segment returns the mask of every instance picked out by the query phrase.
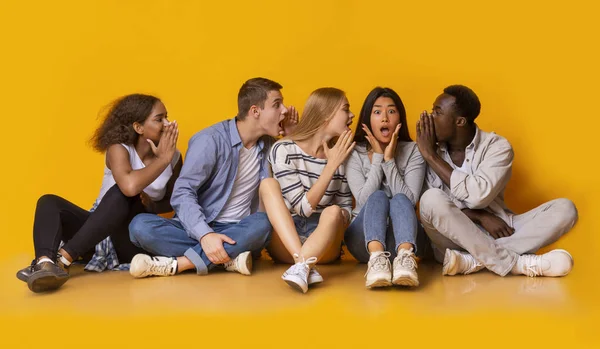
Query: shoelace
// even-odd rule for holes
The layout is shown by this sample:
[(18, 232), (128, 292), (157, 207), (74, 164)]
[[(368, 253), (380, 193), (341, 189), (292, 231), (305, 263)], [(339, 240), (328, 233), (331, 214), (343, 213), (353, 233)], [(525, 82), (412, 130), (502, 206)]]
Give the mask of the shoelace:
[[(294, 264), (290, 270), (290, 274), (298, 274), (304, 279), (306, 279), (311, 269), (311, 266), (317, 262), (317, 258), (315, 257), (311, 257), (307, 259), (303, 257), (301, 262), (298, 262)], [(300, 258), (298, 254), (293, 255), (296, 260), (299, 260)]]
[(370, 270), (377, 271), (381, 271), (385, 269), (387, 265), (388, 259), (391, 255), (391, 253), (387, 251), (380, 253), (379, 255), (372, 259), (368, 261), (368, 267), (367, 271), (364, 276), (368, 274)]
[(519, 258), (525, 258), (525, 261), (522, 263), (526, 266), (524, 271), (528, 277), (534, 277), (542, 275), (542, 255), (523, 255)]
[(161, 261), (157, 259), (153, 258), (154, 262), (150, 267), (150, 273), (155, 274), (164, 275), (168, 275), (172, 273), (170, 271), (171, 269), (172, 260), (170, 259), (165, 261)]
[(414, 258), (411, 253), (406, 252), (402, 254), (399, 262), (402, 267), (408, 269), (412, 269), (414, 270), (418, 267)]

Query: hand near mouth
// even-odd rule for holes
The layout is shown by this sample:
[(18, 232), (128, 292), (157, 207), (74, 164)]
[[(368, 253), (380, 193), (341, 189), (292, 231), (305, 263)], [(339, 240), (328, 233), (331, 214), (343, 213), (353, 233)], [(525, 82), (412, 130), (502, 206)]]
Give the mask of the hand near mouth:
[(289, 135), (293, 132), (297, 125), (298, 124), (299, 116), (297, 109), (293, 106), (290, 106), (283, 120), (280, 124), (283, 130), (284, 131), (280, 131), (280, 135), (284, 136), (288, 136)]
[(371, 148), (375, 154), (376, 153), (383, 154), (383, 151), (380, 144), (369, 129), (365, 124), (362, 124), (362, 128), (365, 132), (365, 137), (371, 146)]
[(398, 124), (395, 129), (395, 130), (392, 135), (390, 142), (387, 146), (384, 153), (384, 161), (387, 161), (386, 162), (395, 158), (395, 154), (397, 143), (399, 130), (401, 129), (402, 124)]

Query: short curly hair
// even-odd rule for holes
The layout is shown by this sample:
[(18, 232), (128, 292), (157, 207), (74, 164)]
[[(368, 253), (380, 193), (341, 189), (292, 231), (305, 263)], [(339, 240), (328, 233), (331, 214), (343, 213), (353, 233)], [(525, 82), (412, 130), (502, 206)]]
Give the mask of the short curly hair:
[(480, 112), (481, 106), (478, 96), (468, 87), (461, 85), (452, 85), (445, 88), (443, 92), (448, 95), (455, 97), (455, 101), (454, 106), (456, 113), (464, 117), (471, 123), (476, 119)]
[(101, 125), (95, 132), (91, 140), (92, 145), (98, 152), (105, 152), (110, 145), (123, 143), (126, 144), (135, 144), (139, 136), (132, 126), (136, 122), (143, 124), (151, 112), (156, 103), (161, 101), (159, 98), (150, 95), (138, 94), (131, 94), (119, 98), (108, 106), (108, 110)]

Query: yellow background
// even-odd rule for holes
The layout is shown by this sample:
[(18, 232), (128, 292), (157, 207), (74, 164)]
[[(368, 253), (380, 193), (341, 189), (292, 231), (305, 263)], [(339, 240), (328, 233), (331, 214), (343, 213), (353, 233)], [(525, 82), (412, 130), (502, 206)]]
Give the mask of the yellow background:
[[(427, 108), (446, 85), (458, 83), (472, 87), (483, 103), (478, 125), (507, 137), (515, 149), (514, 175), (507, 192), (509, 206), (520, 213), (552, 198), (568, 197), (579, 207), (579, 223), (557, 246), (568, 249), (577, 260), (573, 275), (583, 292), (572, 294), (588, 304), (587, 311), (563, 323), (559, 316), (542, 315), (515, 325), (521, 315), (498, 311), (436, 317), (433, 309), (428, 317), (415, 310), (405, 317), (388, 311), (367, 324), (357, 322), (363, 314), (343, 315), (338, 308), (345, 300), (314, 305), (311, 311), (291, 311), (285, 321), (276, 321), (287, 313), (284, 306), (277, 315), (243, 314), (233, 318), (212, 314), (208, 320), (199, 314), (183, 314), (162, 319), (156, 311), (153, 318), (123, 319), (84, 317), (76, 328), (84, 329), (85, 322), (127, 326), (115, 331), (131, 342), (176, 345), (203, 336), (196, 346), (228, 347), (248, 341), (248, 346), (276, 344), (266, 338), (282, 338), (288, 333), (298, 333), (315, 343), (313, 326), (318, 326), (318, 343), (402, 345), (386, 332), (404, 332), (408, 340), (425, 347), (460, 342), (469, 336), (497, 345), (499, 338), (483, 335), (495, 327), (507, 343), (558, 343), (574, 341), (587, 348), (597, 335), (587, 323), (597, 314), (597, 251), (600, 247), (598, 216), (600, 191), (597, 177), (598, 90), (598, 6), (592, 1), (311, 1), (4, 1), (0, 2), (1, 68), (0, 87), (3, 150), (0, 193), (2, 257), (32, 253), (32, 221), (36, 199), (44, 193), (55, 193), (88, 208), (98, 194), (103, 168), (103, 157), (86, 144), (98, 123), (97, 117), (103, 105), (122, 95), (135, 92), (155, 94), (165, 101), (171, 120), (176, 119), (180, 126), (179, 148), (185, 152), (188, 138), (199, 130), (235, 114), (237, 90), (246, 79), (260, 75), (281, 82), (286, 104), (302, 107), (311, 90), (330, 85), (346, 91), (355, 115), (370, 89), (378, 85), (395, 88), (406, 105), (412, 136), (418, 112)], [(33, 321), (29, 317), (3, 316), (4, 330), (14, 325), (17, 331), (1, 340), (14, 340), (28, 332), (22, 328)], [(157, 337), (131, 335), (141, 331), (156, 332), (152, 327), (156, 321), (172, 324)], [(229, 333), (241, 333), (240, 337), (218, 344)], [(54, 336), (70, 326), (65, 319)], [(375, 330), (372, 342), (362, 337)], [(301, 346), (297, 339), (284, 345)], [(547, 322), (556, 326), (548, 332)], [(350, 331), (355, 337), (341, 334)]]

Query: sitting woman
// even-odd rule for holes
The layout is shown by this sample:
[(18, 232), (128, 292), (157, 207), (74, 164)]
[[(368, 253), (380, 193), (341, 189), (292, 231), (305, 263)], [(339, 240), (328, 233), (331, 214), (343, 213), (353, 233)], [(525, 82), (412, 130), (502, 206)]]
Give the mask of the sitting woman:
[(274, 177), (262, 181), (260, 188), (261, 199), (273, 228), (272, 241), (267, 248), (274, 261), (293, 264), (281, 277), (292, 287), (304, 293), (308, 291), (308, 285), (324, 281), (322, 277), (313, 267), (316, 263), (328, 263), (339, 259), (344, 230), (349, 222), (352, 202), (352, 196), (344, 172), (343, 164), (353, 148), (352, 135), (349, 127), (354, 116), (349, 109), (349, 104), (344, 92), (334, 88), (321, 88), (311, 94), (305, 106), (303, 116), (295, 129), (289, 136), (275, 143), (272, 148), (269, 157)]
[(68, 269), (72, 262), (81, 259), (89, 261), (85, 269), (99, 271), (116, 268), (121, 264), (129, 263), (135, 254), (143, 251), (130, 242), (128, 228), (129, 223), (136, 214), (144, 212), (163, 213), (172, 211), (169, 201), (173, 186), (182, 166), (181, 156), (176, 147), (178, 131), (176, 122), (168, 123), (165, 105), (157, 98), (149, 95), (133, 94), (117, 99), (109, 110), (102, 124), (96, 131), (92, 140), (95, 149), (106, 153), (104, 175), (99, 195), (90, 211), (81, 208), (59, 196), (45, 195), (38, 200), (34, 220), (33, 234), (35, 257), (31, 265), (19, 271), (16, 277), (28, 284), (29, 289), (34, 292), (42, 292), (57, 289), (69, 279)]
[[(356, 203), (353, 213), (353, 220), (345, 233), (345, 242), (350, 252), (359, 262), (368, 263), (366, 275), (366, 288), (396, 285), (409, 286), (418, 286), (417, 264), (415, 259), (417, 231), (418, 224), (415, 209), (424, 180), (426, 165), (415, 143), (411, 140), (407, 126), (405, 108), (399, 96), (392, 89), (377, 87), (369, 93), (361, 110), (358, 129), (354, 138), (357, 145), (347, 162), (347, 178)], [(393, 270), (389, 259), (393, 257)]]

